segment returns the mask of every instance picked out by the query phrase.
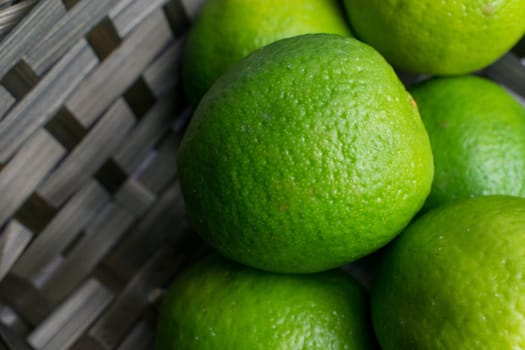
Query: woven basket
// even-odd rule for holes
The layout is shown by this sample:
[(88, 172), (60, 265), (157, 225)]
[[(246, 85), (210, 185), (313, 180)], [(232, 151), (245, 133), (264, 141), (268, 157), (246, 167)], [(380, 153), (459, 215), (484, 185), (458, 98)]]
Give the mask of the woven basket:
[[(91, 349), (145, 350), (153, 348), (155, 305), (164, 288), (182, 266), (207, 249), (189, 229), (176, 176), (175, 153), (190, 112), (181, 96), (178, 80), (178, 59), (184, 34), (202, 1), (198, 0), (0, 0), (0, 18), (6, 7), (32, 2), (0, 32), (0, 84), (0, 225), (0, 349)], [(525, 96), (525, 69), (518, 60), (525, 52), (522, 45), (482, 73), (506, 85)]]
[[(180, 191), (176, 179), (175, 155), (183, 127), (190, 113), (179, 93), (178, 78), (178, 58), (183, 36), (200, 1), (133, 0), (31, 0), (31, 4), (0, 42), (0, 226), (0, 349), (152, 349), (155, 314), (152, 305), (183, 263), (199, 252), (200, 242), (195, 235), (188, 234)], [(25, 0), (11, 6), (24, 5)]]

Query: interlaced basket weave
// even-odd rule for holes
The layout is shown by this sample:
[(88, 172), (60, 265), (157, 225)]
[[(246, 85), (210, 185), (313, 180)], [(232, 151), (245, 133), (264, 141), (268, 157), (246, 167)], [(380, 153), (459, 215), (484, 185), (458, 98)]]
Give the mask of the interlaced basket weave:
[[(0, 0), (0, 349), (30, 350), (96, 349), (153, 349), (156, 304), (163, 290), (183, 265), (207, 249), (189, 229), (178, 184), (175, 157), (184, 126), (191, 113), (181, 95), (178, 66), (184, 35), (203, 0)], [(518, 94), (525, 95), (525, 69), (519, 59), (525, 55), (522, 45), (481, 73), (506, 85)], [(25, 7), (2, 23), (2, 15), (13, 6)]]

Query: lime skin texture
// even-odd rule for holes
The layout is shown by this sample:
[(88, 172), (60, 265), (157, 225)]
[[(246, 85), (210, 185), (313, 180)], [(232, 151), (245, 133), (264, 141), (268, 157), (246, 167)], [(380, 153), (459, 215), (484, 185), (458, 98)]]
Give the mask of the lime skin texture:
[(291, 349), (372, 350), (374, 342), (369, 316), (369, 299), (364, 289), (347, 274), (336, 270), (309, 275), (291, 275), (270, 273), (243, 266), (214, 255), (199, 262), (180, 275), (168, 291), (161, 306), (156, 346), (157, 350), (246, 350)]
[(182, 191), (191, 223), (198, 233), (222, 254), (241, 263), (269, 271), (305, 273), (326, 270), (357, 259), (378, 249), (395, 237), (421, 208), (430, 190), (433, 174), (433, 162), (429, 140), (415, 103), (390, 66), (374, 49), (352, 38), (328, 34), (309, 34), (278, 41), (259, 50), (242, 60), (219, 79), (204, 97), (194, 114), (179, 148), (178, 165)]
[(489, 349), (508, 350), (525, 348), (525, 235), (525, 199), (520, 197), (500, 196), (483, 196), (448, 203), (430, 211), (408, 226), (388, 248), (380, 264), (379, 272), (372, 290), (372, 316), (375, 332), (383, 350), (410, 349), (446, 350), (451, 349)]

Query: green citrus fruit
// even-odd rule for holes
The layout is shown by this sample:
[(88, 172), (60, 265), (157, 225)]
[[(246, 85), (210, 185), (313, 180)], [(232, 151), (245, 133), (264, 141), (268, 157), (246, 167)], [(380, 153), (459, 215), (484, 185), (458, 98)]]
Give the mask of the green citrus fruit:
[(425, 82), (411, 89), (430, 138), (434, 157), (435, 174), (431, 192), (425, 207), (434, 207), (450, 200), (490, 194), (500, 194), (525, 196), (525, 109), (499, 85), (479, 77), (471, 76), (436, 79)]
[(202, 100), (193, 117), (180, 146), (178, 157), (179, 175), (189, 217), (197, 232), (227, 257), (254, 267), (279, 272), (313, 272), (335, 267), (365, 255), (386, 244), (406, 225), (420, 208), (429, 192), (433, 174), (433, 166), (430, 143), (414, 102), (392, 69), (376, 51), (355, 39), (326, 34), (312, 34), (281, 40), (251, 54), (220, 78)]
[(461, 349), (489, 349), (508, 350), (525, 349), (525, 199), (517, 197), (487, 196), (450, 203), (429, 212), (410, 225), (391, 245), (383, 258), (377, 279), (372, 291), (372, 318), (377, 337), (383, 350), (414, 349), (438, 350)]
[(511, 48), (525, 32), (525, 1), (521, 0), (400, 0), (344, 0), (352, 27), (357, 36), (377, 49), (389, 62), (398, 67), (417, 72), (442, 75), (468, 73), (489, 65)]
[(365, 292), (358, 284), (342, 271), (332, 271), (311, 275), (288, 275), (269, 273), (249, 268), (214, 256), (202, 261), (179, 277), (169, 290), (162, 304), (157, 335), (157, 350), (217, 350), (222, 349), (271, 350), (308, 349), (359, 350), (372, 349), (373, 339), (369, 321), (368, 302)]
[(191, 103), (196, 104), (217, 78), (233, 64), (256, 49), (280, 39), (308, 33), (331, 33), (351, 36), (342, 11), (337, 0), (209, 0), (204, 6), (189, 34), (183, 58), (183, 83), (186, 94)]

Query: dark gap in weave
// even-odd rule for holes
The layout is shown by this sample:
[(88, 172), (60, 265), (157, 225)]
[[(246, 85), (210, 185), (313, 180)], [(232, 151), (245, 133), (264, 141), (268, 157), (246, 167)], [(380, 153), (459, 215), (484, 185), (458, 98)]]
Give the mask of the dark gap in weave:
[(31, 68), (25, 61), (21, 60), (9, 70), (1, 80), (2, 85), (10, 92), (15, 99), (20, 100), (36, 86), (40, 79), (39, 77)]
[(81, 1), (79, 0), (62, 0), (63, 3), (66, 8), (66, 9), (70, 10), (71, 9)]
[(88, 332), (82, 334), (73, 344), (69, 349), (70, 350), (91, 350), (96, 349), (100, 350), (102, 349), (106, 349), (99, 341), (98, 339), (94, 339), (94, 338), (90, 336)]
[(95, 174), (94, 177), (110, 194), (115, 194), (119, 190), (126, 180), (127, 180), (128, 176), (124, 170), (112, 159), (108, 159)]
[(35, 233), (41, 233), (57, 213), (57, 210), (49, 204), (37, 193), (33, 193), (23, 204), (14, 215), (14, 218)]
[[(0, 309), (3, 311), (1, 312), (6, 314), (7, 320), (3, 319), (3, 326), (9, 325), (8, 326), (11, 330), (20, 336), (25, 337), (29, 334), (32, 329), (28, 323), (20, 317), (20, 315), (11, 307), (5, 303), (0, 302)], [(4, 349), (0, 345), (0, 349), (2, 350)], [(19, 349), (15, 346), (14, 349), (15, 349)], [(7, 348), (8, 350), (14, 348)]]
[(117, 294), (126, 286), (127, 280), (121, 279), (123, 278), (108, 266), (102, 262), (97, 266), (97, 267), (93, 273), (93, 277), (100, 281), (104, 286), (110, 289), (113, 293)]
[(87, 39), (92, 48), (97, 56), (101, 61), (108, 57), (121, 43), (122, 41), (118, 34), (118, 33), (110, 19), (106, 17), (87, 34)]
[(27, 322), (32, 327), (38, 325), (43, 319), (47, 317), (52, 307), (50, 302), (33, 284), (26, 280), (12, 274), (8, 274), (2, 281), (0, 284), (0, 299), (3, 301), (13, 309), (23, 321)]
[(183, 90), (181, 81), (179, 81), (171, 93), (173, 97), (177, 102), (177, 108), (174, 119), (173, 127), (172, 127), (174, 131), (182, 135), (186, 129), (193, 114), (193, 110), (188, 107), (189, 103), (186, 98)]
[(51, 135), (55, 138), (69, 151), (73, 150), (81, 141), (86, 136), (88, 132), (66, 107), (62, 107), (55, 115), (44, 127), (51, 133)]
[(185, 9), (180, 0), (170, 0), (163, 8), (163, 9), (168, 20), (168, 22), (175, 36), (180, 36), (191, 26), (191, 22), (186, 13)]
[(155, 105), (156, 101), (155, 97), (146, 83), (141, 76), (130, 86), (124, 94), (124, 97), (129, 106), (132, 110), (137, 119), (141, 119), (149, 110), (149, 109)]
[(523, 58), (525, 57), (525, 35), (514, 47), (512, 50), (514, 53), (518, 55), (518, 57)]
[(85, 235), (85, 233), (84, 231), (80, 231), (78, 235), (63, 249), (61, 253), (64, 258), (67, 259), (67, 258), (71, 253), (77, 245), (80, 241), (81, 242)]
[(0, 350), (33, 350), (21, 334), (14, 329), (13, 329), (12, 325), (7, 326), (1, 323), (0, 324)]

